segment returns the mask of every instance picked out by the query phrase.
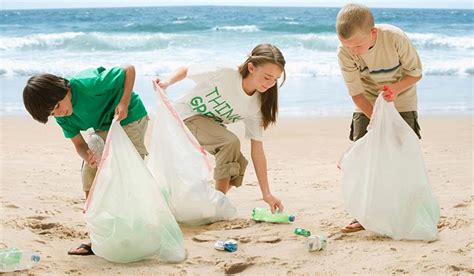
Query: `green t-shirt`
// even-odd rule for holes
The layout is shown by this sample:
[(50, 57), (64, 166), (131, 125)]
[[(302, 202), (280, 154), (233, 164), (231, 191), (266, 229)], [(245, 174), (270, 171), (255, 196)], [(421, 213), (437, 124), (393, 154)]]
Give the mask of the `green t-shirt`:
[[(99, 67), (85, 70), (75, 75), (66, 78), (69, 82), (72, 95), (71, 101), (73, 109), (73, 113), (68, 116), (55, 118), (58, 123), (61, 127), (66, 138), (72, 138), (81, 132), (91, 127), (97, 130), (107, 130), (109, 129), (115, 114), (115, 109), (122, 97), (125, 77), (125, 69), (118, 67), (107, 69)], [(132, 92), (127, 117), (121, 121), (121, 125), (126, 125), (139, 119), (147, 115), (144, 105), (140, 98), (136, 93)]]

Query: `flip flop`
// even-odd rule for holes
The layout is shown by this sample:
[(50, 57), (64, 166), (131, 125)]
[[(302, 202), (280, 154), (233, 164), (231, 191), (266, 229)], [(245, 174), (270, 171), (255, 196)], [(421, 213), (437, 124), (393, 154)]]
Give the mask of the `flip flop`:
[(357, 232), (363, 230), (365, 230), (365, 228), (361, 225), (358, 227), (353, 227), (349, 228), (347, 227), (357, 223), (361, 224), (356, 220), (355, 218), (350, 224), (341, 229), (341, 232), (344, 233), (350, 233)]
[[(81, 256), (94, 255), (94, 253), (92, 250), (91, 245), (87, 244), (82, 244), (76, 248), (69, 251), (68, 250), (68, 255), (79, 255)], [(77, 251), (80, 249), (84, 249), (87, 251)]]

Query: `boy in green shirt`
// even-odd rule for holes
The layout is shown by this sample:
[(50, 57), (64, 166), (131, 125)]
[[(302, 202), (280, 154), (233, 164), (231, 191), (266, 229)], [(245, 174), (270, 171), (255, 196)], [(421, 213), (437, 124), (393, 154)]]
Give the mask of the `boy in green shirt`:
[[(42, 123), (46, 123), (49, 116), (54, 116), (57, 122), (61, 127), (66, 138), (70, 138), (78, 154), (84, 161), (82, 168), (82, 177), (83, 189), (87, 198), (97, 170), (97, 164), (96, 153), (90, 150), (86, 142), (80, 132), (92, 128), (105, 141), (109, 129), (114, 117), (118, 119), (140, 155), (144, 158), (148, 153), (144, 144), (144, 138), (147, 126), (147, 113), (142, 101), (137, 94), (132, 91), (135, 80), (135, 68), (131, 65), (126, 65), (122, 68), (118, 67), (107, 69), (102, 67), (85, 70), (73, 76), (64, 78), (49, 74), (35, 75), (28, 80), (23, 92), (23, 99), (25, 107), (34, 119)], [(77, 248), (67, 253), (75, 255), (86, 255), (93, 254), (89, 244), (83, 244)]]

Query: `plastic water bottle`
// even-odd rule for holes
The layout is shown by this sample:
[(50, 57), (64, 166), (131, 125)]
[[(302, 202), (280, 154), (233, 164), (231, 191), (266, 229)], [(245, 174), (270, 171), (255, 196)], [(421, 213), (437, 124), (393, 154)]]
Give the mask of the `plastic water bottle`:
[(281, 223), (292, 222), (295, 220), (295, 216), (287, 214), (288, 213), (282, 212), (278, 212), (272, 213), (269, 209), (259, 208), (254, 208), (252, 211), (252, 219), (256, 221), (262, 221), (276, 223)]
[(322, 250), (326, 247), (327, 243), (327, 240), (325, 236), (321, 235), (312, 235), (309, 237), (308, 238), (306, 243), (308, 251), (312, 252), (313, 251), (318, 251)]
[(5, 272), (9, 272), (21, 270), (30, 269), (32, 266), (40, 261), (40, 256), (35, 252), (27, 250), (20, 250), (16, 248), (8, 248), (6, 249), (0, 250), (0, 272), (4, 273)]
[(311, 236), (311, 232), (308, 230), (301, 228), (296, 228), (294, 231), (295, 234), (298, 235), (302, 236), (307, 237)]
[(93, 150), (95, 152), (96, 156), (97, 164), (99, 165), (101, 160), (105, 144), (104, 140), (98, 134), (94, 133), (91, 133), (87, 142), (89, 149)]

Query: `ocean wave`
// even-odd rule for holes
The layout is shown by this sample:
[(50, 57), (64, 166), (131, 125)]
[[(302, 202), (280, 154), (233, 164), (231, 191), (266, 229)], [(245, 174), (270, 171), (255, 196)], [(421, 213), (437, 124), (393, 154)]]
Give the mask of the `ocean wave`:
[(454, 67), (448, 67), (444, 68), (430, 67), (424, 69), (424, 73), (425, 75), (446, 76), (474, 76), (474, 66), (468, 66), (466, 67), (460, 67), (462, 68)]
[(224, 59), (218, 56), (215, 58), (209, 56), (209, 53), (198, 49), (184, 49), (176, 47), (156, 51), (136, 52), (121, 53), (116, 51), (104, 52), (93, 52), (86, 54), (80, 54), (65, 52), (59, 55), (54, 52), (40, 54), (34, 53), (27, 56), (17, 57), (3, 57), (0, 66), (0, 76), (20, 76), (27, 77), (35, 74), (48, 73), (65, 76), (70, 75), (86, 68), (102, 66), (108, 68), (125, 64), (130, 63), (136, 67), (137, 75), (166, 75), (175, 70), (179, 67), (191, 63), (208, 63), (217, 62), (216, 58)]
[(240, 26), (217, 26), (213, 28), (212, 29), (212, 30), (217, 31), (239, 32), (241, 33), (256, 32), (260, 31), (260, 29), (255, 25), (242, 25)]
[(157, 33), (143, 34), (131, 34), (127, 33), (119, 34), (93, 33), (73, 32), (65, 32), (67, 33), (45, 34), (38, 34), (25, 37), (8, 37), (2, 36), (0, 39), (0, 51), (43, 51), (47, 50), (92, 51), (109, 51), (140, 50), (151, 50), (162, 49), (177, 45), (184, 45), (199, 41), (199, 37), (194, 35), (174, 34)]
[[(124, 32), (120, 33), (86, 32), (65, 32), (61, 33), (43, 33), (25, 36), (8, 36), (4, 35), (0, 37), (0, 52), (43, 51), (55, 50), (76, 51), (147, 51), (167, 48), (173, 46), (194, 48), (209, 40), (209, 33), (164, 33), (160, 32), (138, 33)], [(226, 36), (233, 35), (232, 39), (243, 40), (247, 38), (248, 34), (263, 31), (261, 40), (270, 40), (274, 43), (284, 48), (300, 48), (318, 51), (336, 51), (339, 44), (337, 36), (333, 32), (306, 32), (297, 34), (285, 33), (278, 35), (268, 32), (269, 28), (278, 28), (278, 26), (260, 28), (255, 25), (247, 25), (229, 26), (225, 25), (206, 29), (216, 32), (223, 32), (221, 36), (211, 38), (217, 43), (221, 40), (226, 42)], [(431, 33), (407, 33), (418, 51), (450, 51), (455, 50), (471, 52), (474, 48), (474, 36), (450, 36)], [(286, 25), (286, 28), (298, 28), (302, 26), (294, 21), (288, 21), (280, 24)], [(184, 22), (176, 21), (174, 25), (189, 24)], [(323, 28), (319, 31), (327, 28), (323, 26), (315, 28)]]
[(470, 36), (449, 36), (441, 34), (429, 33), (424, 34), (422, 33), (407, 33), (407, 34), (417, 49), (424, 49), (428, 50), (432, 49), (447, 50), (451, 49), (474, 50), (474, 37)]
[[(66, 56), (58, 58), (52, 57), (46, 57), (32, 61), (34, 59), (20, 61), (16, 60), (6, 59), (0, 66), (0, 76), (30, 76), (36, 74), (47, 72), (60, 75), (69, 75), (74, 73), (83, 68), (98, 66), (110, 67), (126, 63), (130, 63), (134, 64), (138, 75), (148, 75), (152, 76), (161, 75), (167, 75), (180, 66), (191, 63), (209, 63), (224, 62), (227, 64), (238, 64), (242, 60), (237, 60), (228, 54), (224, 56), (220, 55), (213, 57), (208, 56), (208, 54), (201, 51), (181, 51), (181, 55), (172, 55), (170, 49), (168, 54), (152, 54), (149, 52), (145, 52), (129, 56), (113, 54), (105, 56), (98, 54), (78, 57)], [(335, 55), (329, 54), (312, 54), (304, 50), (300, 53), (296, 50), (287, 52), (286, 57), (286, 72), (288, 77), (307, 77), (340, 76), (340, 69)], [(463, 63), (460, 59), (442, 62), (423, 62), (423, 75), (473, 77), (474, 75), (474, 64), (467, 62)]]
[(301, 34), (315, 34), (332, 33), (335, 37), (335, 29), (334, 24), (327, 25), (323, 24), (309, 23), (303, 23), (295, 21), (283, 21), (279, 22), (276, 22), (272, 24), (268, 24), (260, 27), (261, 30), (269, 32), (278, 33), (288, 34), (288, 33), (296, 35)]
[[(156, 34), (115, 35), (107, 34), (64, 33), (61, 37), (46, 35), (31, 36), (27, 39), (17, 41), (5, 39), (5, 43), (0, 43), (0, 47), (9, 48), (9, 50), (0, 50), (0, 56), (2, 60), (0, 64), (0, 76), (27, 76), (38, 73), (49, 72), (62, 75), (74, 73), (80, 68), (85, 68), (93, 66), (114, 66), (118, 64), (133, 63), (137, 69), (137, 74), (146, 75), (167, 74), (180, 66), (191, 63), (221, 63), (240, 64), (245, 58), (249, 49), (248, 42), (236, 43), (236, 39), (225, 40), (226, 36), (216, 36), (212, 37), (196, 35)], [(329, 34), (322, 34), (267, 36), (268, 40), (258, 34), (257, 38), (277, 45), (285, 55), (287, 76), (299, 77), (340, 76), (340, 71), (336, 54), (336, 50), (339, 43), (335, 35)], [(420, 50), (419, 54), (422, 61), (424, 75), (474, 76), (473, 54), (467, 51)], [(35, 50), (30, 51), (22, 50), (28, 47)], [(90, 45), (81, 45), (87, 40)], [(98, 49), (97, 45), (101, 45), (104, 50)], [(74, 50), (80, 47), (80, 51)], [(48, 43), (52, 45), (42, 45)]]
[[(474, 49), (474, 36), (450, 36), (431, 33), (424, 34), (418, 33), (409, 33), (408, 36), (418, 51), (424, 51), (441, 50), (450, 51), (455, 50), (466, 51), (470, 51)], [(336, 35), (330, 32), (318, 33), (298, 34), (282, 35), (277, 37), (275, 40), (286, 47), (293, 47), (298, 46), (306, 49), (326, 51), (336, 51), (340, 43)]]
[(65, 42), (72, 40), (85, 34), (81, 32), (66, 32), (64, 33), (42, 34), (33, 35), (22, 37), (10, 37), (4, 36), (0, 37), (0, 50), (5, 51), (17, 50), (21, 50), (26, 49), (26, 50), (35, 49), (41, 50), (46, 49), (54, 49), (60, 45), (64, 45)]
[(283, 48), (299, 48), (316, 51), (323, 51), (336, 52), (339, 42), (336, 36), (332, 34), (328, 33), (322, 34), (310, 34), (288, 35), (282, 35), (275, 38), (275, 44), (276, 44)]
[(190, 16), (179, 16), (174, 19), (181, 20), (187, 20), (193, 18)]

